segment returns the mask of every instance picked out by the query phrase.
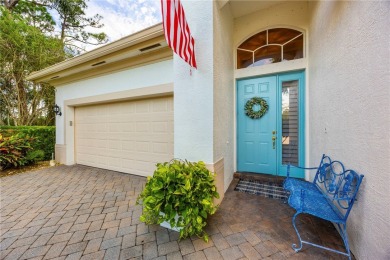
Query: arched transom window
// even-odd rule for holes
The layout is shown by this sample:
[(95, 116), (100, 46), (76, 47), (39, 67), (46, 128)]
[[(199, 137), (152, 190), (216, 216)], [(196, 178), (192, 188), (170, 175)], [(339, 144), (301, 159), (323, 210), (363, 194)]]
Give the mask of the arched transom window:
[(266, 64), (275, 63), (287, 60), (291, 60), (303, 58), (304, 54), (304, 48), (303, 33), (296, 30), (285, 28), (276, 28), (263, 31), (249, 38), (237, 48), (237, 69), (257, 66), (261, 66)]

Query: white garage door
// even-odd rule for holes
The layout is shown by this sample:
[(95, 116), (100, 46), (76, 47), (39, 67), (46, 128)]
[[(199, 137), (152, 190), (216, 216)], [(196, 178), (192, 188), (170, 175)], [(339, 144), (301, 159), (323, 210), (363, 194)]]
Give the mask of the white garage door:
[(170, 161), (173, 157), (173, 97), (163, 97), (157, 98), (115, 103), (103, 104), (75, 108), (75, 154), (77, 163), (90, 166), (145, 176), (152, 175), (157, 162)]

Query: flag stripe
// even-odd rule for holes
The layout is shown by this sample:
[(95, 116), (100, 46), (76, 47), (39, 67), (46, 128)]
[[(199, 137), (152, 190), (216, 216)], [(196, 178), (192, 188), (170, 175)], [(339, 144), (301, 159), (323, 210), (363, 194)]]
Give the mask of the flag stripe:
[(192, 67), (196, 68), (195, 49), (195, 41), (191, 35), (189, 27), (186, 20), (184, 10), (181, 4), (180, 0), (161, 0), (162, 13), (164, 30), (166, 40), (169, 47)]

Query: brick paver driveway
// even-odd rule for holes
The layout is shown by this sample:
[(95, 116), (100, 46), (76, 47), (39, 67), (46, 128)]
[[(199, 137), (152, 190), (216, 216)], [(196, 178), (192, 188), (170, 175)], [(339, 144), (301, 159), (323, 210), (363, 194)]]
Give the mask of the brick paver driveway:
[[(233, 191), (234, 180), (226, 195), (218, 211), (210, 220), (207, 230), (211, 238), (208, 244), (196, 238), (178, 241), (178, 233), (156, 226), (147, 226), (138, 220), (142, 209), (135, 205), (137, 196), (145, 183), (145, 178), (84, 166), (61, 166), (33, 172), (1, 178), (1, 216), (0, 259), (147, 259), (260, 259), (264, 258), (275, 259), (293, 258), (298, 259), (318, 259), (341, 258), (337, 255), (309, 247), (296, 255), (290, 246), (292, 242), (297, 242), (291, 223), (292, 210), (280, 201)], [(330, 224), (308, 217), (304, 217), (300, 226), (309, 239), (341, 249), (341, 240)]]

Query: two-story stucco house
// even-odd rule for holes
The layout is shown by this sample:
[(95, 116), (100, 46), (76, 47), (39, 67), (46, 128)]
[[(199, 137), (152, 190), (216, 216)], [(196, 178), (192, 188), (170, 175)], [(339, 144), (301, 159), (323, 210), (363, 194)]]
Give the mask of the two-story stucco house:
[[(145, 176), (152, 175), (156, 162), (179, 158), (195, 161), (202, 160), (217, 174), (219, 191), (226, 190), (236, 172), (254, 172), (285, 176), (287, 162), (303, 166), (317, 166), (323, 153), (343, 161), (347, 167), (365, 175), (359, 196), (350, 217), (348, 229), (352, 253), (359, 259), (389, 259), (390, 255), (390, 68), (390, 2), (336, 1), (181, 1), (195, 42), (198, 70), (192, 69), (168, 48), (164, 38), (162, 25), (159, 24), (94, 50), (30, 75), (31, 80), (50, 83), (56, 87), (56, 103), (63, 112), (56, 119), (56, 160), (66, 165), (81, 164)], [(268, 109), (260, 119), (254, 120), (245, 115), (244, 108), (247, 100), (256, 96), (266, 101)], [(308, 179), (312, 177), (308, 173), (296, 171), (294, 176)]]

